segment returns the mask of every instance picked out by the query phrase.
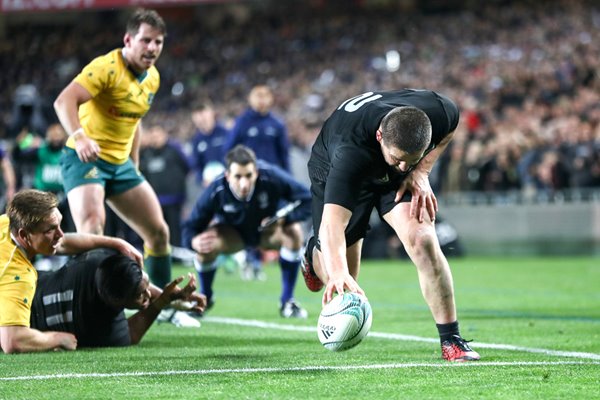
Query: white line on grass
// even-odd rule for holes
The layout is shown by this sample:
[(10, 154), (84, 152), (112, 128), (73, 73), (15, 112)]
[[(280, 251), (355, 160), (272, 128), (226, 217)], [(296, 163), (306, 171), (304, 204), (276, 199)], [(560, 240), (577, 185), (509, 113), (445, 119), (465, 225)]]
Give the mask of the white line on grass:
[[(561, 351), (539, 348), (534, 348), (502, 344), (490, 343), (473, 342), (475, 347), (480, 348), (484, 348), (535, 353), (558, 357), (565, 357), (594, 360), (600, 360), (600, 354), (583, 352)], [(316, 327), (299, 326), (286, 324), (271, 323), (257, 320), (252, 320), (218, 317), (205, 317), (204, 320), (216, 323), (272, 329), (307, 332), (316, 332)], [(368, 336), (391, 340), (439, 343), (439, 339), (409, 335), (375, 332), (369, 332)]]
[(333, 366), (314, 366), (279, 368), (244, 368), (222, 369), (188, 370), (154, 371), (121, 372), (107, 373), (75, 373), (40, 375), (5, 377), (0, 377), (0, 381), (44, 380), (90, 378), (138, 377), (155, 376), (194, 375), (225, 374), (234, 373), (267, 373), (290, 372), (325, 371), (367, 370), (380, 369), (434, 368), (479, 367), (485, 367), (489, 366), (506, 367), (552, 366), (557, 365), (600, 365), (600, 362), (568, 361), (555, 361), (553, 362), (479, 362), (457, 363), (400, 363), (365, 365)]

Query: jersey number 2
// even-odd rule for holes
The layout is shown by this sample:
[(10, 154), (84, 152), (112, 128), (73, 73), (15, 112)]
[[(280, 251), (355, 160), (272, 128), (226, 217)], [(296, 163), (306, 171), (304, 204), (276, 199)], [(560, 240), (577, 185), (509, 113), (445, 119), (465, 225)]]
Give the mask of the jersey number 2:
[(343, 102), (338, 108), (339, 110), (343, 109), (348, 112), (353, 112), (357, 110), (365, 104), (372, 101), (377, 100), (383, 96), (379, 94), (376, 95), (372, 92), (367, 92), (349, 99)]

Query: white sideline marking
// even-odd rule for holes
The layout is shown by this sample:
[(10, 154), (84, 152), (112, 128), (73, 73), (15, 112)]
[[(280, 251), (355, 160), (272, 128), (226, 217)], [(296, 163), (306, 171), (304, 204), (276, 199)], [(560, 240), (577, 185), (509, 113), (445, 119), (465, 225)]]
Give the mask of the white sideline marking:
[(600, 365), (600, 362), (568, 361), (555, 361), (553, 362), (484, 362), (450, 363), (445, 362), (435, 363), (400, 363), (365, 365), (337, 366), (313, 366), (282, 368), (244, 368), (222, 369), (188, 370), (153, 371), (124, 372), (106, 373), (75, 373), (40, 375), (5, 377), (0, 377), (0, 381), (42, 380), (59, 379), (88, 378), (138, 377), (153, 376), (194, 375), (224, 374), (233, 373), (273, 373), (284, 372), (329, 371), (363, 370), (384, 369), (433, 368), (444, 368), (475, 367), (496, 366), (505, 367), (569, 365)]
[[(484, 343), (473, 341), (474, 347), (534, 353), (557, 357), (565, 357), (594, 360), (600, 360), (600, 354), (583, 352), (561, 351), (546, 349), (491, 343)], [(288, 324), (271, 323), (257, 320), (249, 320), (232, 318), (216, 317), (205, 317), (204, 320), (216, 323), (272, 329), (308, 332), (316, 332), (316, 327), (297, 326)], [(439, 339), (409, 335), (374, 332), (369, 332), (368, 336), (384, 339), (433, 343), (439, 343)]]

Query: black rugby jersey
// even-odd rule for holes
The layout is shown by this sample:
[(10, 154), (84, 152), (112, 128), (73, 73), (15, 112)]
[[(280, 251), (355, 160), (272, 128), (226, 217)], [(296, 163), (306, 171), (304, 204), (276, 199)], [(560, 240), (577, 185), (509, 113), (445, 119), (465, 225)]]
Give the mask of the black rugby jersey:
[(99, 294), (95, 280), (95, 272), (104, 259), (116, 253), (113, 249), (96, 249), (81, 254), (73, 258), (62, 268), (54, 272), (40, 272), (36, 292), (33, 303), (30, 321), (31, 327), (43, 331), (56, 331), (69, 332), (75, 335), (78, 341), (78, 347), (92, 347), (125, 346), (130, 344), (129, 327), (122, 308), (116, 309), (104, 303)]
[(311, 156), (308, 164), (311, 181), (325, 182), (325, 191), (324, 202), (336, 204), (352, 210), (362, 190), (396, 190), (399, 184), (406, 174), (397, 172), (385, 162), (379, 143), (376, 139), (376, 133), (384, 116), (394, 108), (402, 106), (414, 106), (425, 112), (429, 118), (432, 126), (432, 138), (426, 153), (436, 147), (448, 134), (456, 129), (459, 119), (459, 112), (457, 107), (450, 99), (433, 91), (412, 89), (380, 92), (368, 92), (347, 100), (339, 106), (325, 122), (313, 146)]

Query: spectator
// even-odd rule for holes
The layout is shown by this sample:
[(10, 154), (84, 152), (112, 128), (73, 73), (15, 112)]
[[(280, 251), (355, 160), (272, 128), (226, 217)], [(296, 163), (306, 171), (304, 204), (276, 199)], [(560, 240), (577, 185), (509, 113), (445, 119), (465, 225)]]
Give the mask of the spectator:
[(216, 113), (213, 107), (209, 102), (198, 104), (192, 111), (192, 119), (196, 129), (191, 140), (192, 148), (192, 162), (196, 177), (196, 182), (204, 187), (209, 184), (215, 176), (224, 171), (224, 146), (229, 133), (225, 126), (217, 120)]
[[(175, 125), (174, 135), (182, 140), (189, 140), (190, 106), (199, 95), (209, 98), (223, 116), (237, 116), (244, 109), (246, 96), (254, 82), (267, 82), (278, 87), (273, 109), (285, 119), (290, 139), (305, 135), (307, 126), (321, 123), (334, 105), (358, 92), (422, 86), (445, 92), (455, 98), (463, 116), (465, 150), (473, 142), (486, 149), (471, 165), (481, 167), (496, 156), (496, 149), (488, 149), (488, 143), (502, 137), (510, 142), (509, 157), (516, 160), (537, 153), (537, 146), (549, 146), (564, 153), (578, 144), (562, 131), (547, 129), (560, 121), (573, 117), (590, 125), (591, 132), (596, 132), (600, 122), (600, 80), (597, 72), (600, 44), (597, 16), (600, 10), (594, 1), (575, 0), (567, 6), (564, 2), (551, 0), (546, 2), (515, 2), (491, 3), (459, 2), (437, 13), (418, 12), (431, 3), (413, 2), (399, 14), (395, 3), (375, 9), (362, 2), (354, 2), (340, 9), (336, 2), (298, 3), (282, 12), (280, 7), (270, 7), (268, 11), (248, 3), (243, 5), (252, 23), (231, 13), (228, 24), (202, 23), (212, 13), (198, 13), (188, 20), (172, 16), (173, 37), (184, 36), (189, 39), (166, 49), (170, 61), (162, 66), (162, 86), (185, 90), (160, 91), (154, 100), (153, 114), (168, 117)], [(82, 44), (93, 41), (95, 48), (110, 48), (121, 35), (117, 26), (104, 19), (100, 30), (95, 15), (83, 12), (75, 23), (49, 27), (6, 21), (6, 36), (11, 38), (0, 50), (0, 92), (13, 94), (19, 85), (34, 83), (41, 100), (56, 93), (78, 68), (78, 60), (88, 59), (93, 55), (90, 47)], [(531, 160), (526, 161), (519, 170), (521, 190), (532, 187)], [(0, 97), (0, 111), (7, 122), (11, 118), (12, 99)], [(401, 55), (401, 64), (396, 67), (387, 63), (386, 52), (391, 49)], [(469, 169), (470, 177), (484, 173), (475, 167)], [(487, 185), (483, 178), (476, 185), (478, 191)], [(563, 158), (570, 171), (573, 158)], [(457, 36), (453, 26), (462, 26), (461, 34)], [(574, 125), (576, 133), (583, 126)], [(33, 53), (37, 62), (30, 62)]]
[(4, 210), (7, 203), (11, 201), (15, 193), (16, 189), (16, 178), (14, 168), (12, 162), (8, 156), (2, 148), (0, 148), (0, 165), (2, 176), (3, 189), (4, 191), (2, 198), (4, 202), (0, 206), (0, 210)]
[(225, 147), (226, 153), (240, 143), (253, 150), (258, 158), (281, 168), (286, 171), (290, 172), (289, 155), (289, 141), (286, 127), (283, 122), (274, 116), (271, 111), (275, 99), (271, 89), (265, 85), (257, 85), (252, 88), (248, 97), (249, 106), (244, 113), (237, 118)]
[(48, 191), (56, 194), (60, 201), (59, 210), (63, 216), (61, 227), (65, 232), (71, 232), (75, 230), (73, 222), (71, 217), (67, 199), (64, 192), (60, 161), (62, 150), (68, 136), (60, 124), (55, 123), (50, 125), (46, 131), (45, 139), (41, 141), (37, 138), (31, 139), (30, 133), (24, 130), (16, 137), (16, 144), (13, 149), (13, 159), (20, 164), (32, 164), (34, 168), (34, 175), (32, 185), (33, 188), (43, 191)]
[(30, 129), (35, 132), (40, 133), (45, 131), (47, 126), (46, 120), (42, 108), (42, 103), (38, 89), (35, 84), (27, 83), (19, 85), (15, 91), (12, 116), (9, 125), (9, 135), (15, 136), (25, 128)]

